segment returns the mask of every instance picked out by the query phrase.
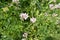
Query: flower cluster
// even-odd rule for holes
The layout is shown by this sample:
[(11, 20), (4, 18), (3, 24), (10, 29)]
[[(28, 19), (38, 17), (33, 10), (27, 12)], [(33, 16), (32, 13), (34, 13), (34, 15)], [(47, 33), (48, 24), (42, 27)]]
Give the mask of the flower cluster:
[(22, 13), (18, 16), (20, 16), (22, 20), (25, 20), (29, 17), (28, 14), (24, 13)]
[(20, 1), (18, 0), (12, 0), (13, 3), (18, 3)]
[(51, 10), (55, 9), (54, 6), (54, 4), (50, 4), (49, 7)]
[(28, 33), (24, 32), (26, 33), (23, 33), (22, 37), (23, 36), (22, 40), (26, 40), (26, 39), (28, 35)]
[(60, 3), (59, 3), (55, 5), (54, 4), (50, 4), (49, 7), (51, 10), (55, 9), (60, 8)]
[(32, 17), (31, 19), (30, 17), (30, 21), (33, 23), (37, 22), (36, 21), (36, 18)]
[[(22, 13), (18, 16), (20, 16), (20, 19), (25, 20), (27, 20), (29, 16), (28, 15), (27, 13)], [(33, 23), (37, 22), (36, 21), (36, 18), (32, 17), (31, 19), (30, 17), (30, 21)]]
[(55, 8), (60, 8), (60, 3), (58, 4), (57, 5), (56, 3)]
[(23, 36), (25, 38), (27, 38), (28, 34), (26, 33), (24, 33)]
[(58, 16), (58, 14), (54, 13), (51, 15), (54, 17)]

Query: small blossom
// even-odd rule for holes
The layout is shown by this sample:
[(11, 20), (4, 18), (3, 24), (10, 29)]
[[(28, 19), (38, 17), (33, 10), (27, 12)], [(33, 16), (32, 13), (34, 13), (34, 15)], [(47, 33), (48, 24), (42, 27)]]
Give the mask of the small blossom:
[(25, 34), (24, 32), (23, 37), (27, 38), (28, 34), (26, 32)]
[(56, 20), (56, 24), (60, 24), (60, 20)]
[(52, 4), (50, 4), (49, 7), (51, 8), (55, 5)]
[(54, 8), (60, 8), (60, 4), (58, 4), (54, 6), (56, 7)]
[(48, 16), (49, 14), (45, 12), (45, 14), (43, 15)]
[(33, 23), (37, 22), (36, 21), (36, 18), (32, 17), (31, 19), (30, 17), (30, 21)]
[(58, 14), (54, 13), (51, 15), (54, 17), (58, 16)]
[(29, 17), (28, 14), (24, 13), (22, 13), (18, 16), (20, 16), (22, 20), (25, 20)]
[(18, 0), (12, 0), (13, 3), (18, 3), (20, 1)]
[(50, 4), (49, 7), (51, 10), (55, 9), (54, 5), (52, 4)]

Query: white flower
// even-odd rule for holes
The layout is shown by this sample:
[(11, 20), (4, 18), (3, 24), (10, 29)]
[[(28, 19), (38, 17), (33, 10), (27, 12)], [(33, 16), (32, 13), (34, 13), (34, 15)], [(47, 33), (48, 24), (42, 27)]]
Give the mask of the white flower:
[(54, 17), (58, 16), (58, 14), (54, 13), (51, 15)]
[(30, 21), (33, 23), (37, 22), (36, 21), (36, 18), (32, 17), (31, 19), (30, 17)]
[(45, 14), (43, 15), (48, 16), (49, 14), (45, 12)]
[(22, 13), (18, 16), (20, 16), (22, 20), (25, 20), (29, 17), (28, 14), (24, 13)]
[(26, 32), (25, 34), (24, 32), (23, 37), (27, 38), (28, 34)]
[(19, 2), (19, 0), (12, 0), (13, 3), (15, 3)]
[(60, 24), (60, 19), (58, 19), (57, 21), (56, 19), (56, 24)]
[(56, 8), (60, 8), (60, 4), (56, 4), (55, 7)]
[(51, 8), (55, 5), (52, 4), (50, 4), (49, 7)]
[(55, 9), (54, 4), (50, 4), (49, 7), (51, 10)]

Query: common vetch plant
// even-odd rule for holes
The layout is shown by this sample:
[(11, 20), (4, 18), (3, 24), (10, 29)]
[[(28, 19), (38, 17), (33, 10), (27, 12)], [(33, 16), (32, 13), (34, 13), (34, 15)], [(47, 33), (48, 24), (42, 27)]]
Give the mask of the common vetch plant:
[(0, 0), (0, 40), (60, 40), (60, 0)]

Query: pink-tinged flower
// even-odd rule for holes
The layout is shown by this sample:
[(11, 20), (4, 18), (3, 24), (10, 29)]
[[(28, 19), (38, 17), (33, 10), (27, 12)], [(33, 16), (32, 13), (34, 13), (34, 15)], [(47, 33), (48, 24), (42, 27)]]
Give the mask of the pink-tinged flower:
[(58, 14), (54, 13), (51, 15), (54, 17), (58, 16)]
[(60, 8), (60, 4), (58, 4), (54, 6), (56, 7), (54, 8)]
[(12, 2), (17, 3), (20, 1), (18, 0), (12, 0)]
[(24, 33), (23, 36), (25, 38), (27, 38), (28, 34), (26, 33)]
[(49, 7), (51, 8), (55, 5), (52, 4), (50, 4)]
[(36, 18), (32, 17), (31, 19), (30, 17), (30, 21), (33, 23), (37, 22), (36, 21)]
[(49, 7), (51, 10), (55, 9), (54, 4), (50, 4)]
[(29, 17), (28, 14), (24, 13), (22, 13), (18, 16), (20, 16), (22, 20), (25, 20)]

